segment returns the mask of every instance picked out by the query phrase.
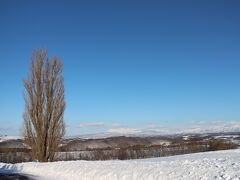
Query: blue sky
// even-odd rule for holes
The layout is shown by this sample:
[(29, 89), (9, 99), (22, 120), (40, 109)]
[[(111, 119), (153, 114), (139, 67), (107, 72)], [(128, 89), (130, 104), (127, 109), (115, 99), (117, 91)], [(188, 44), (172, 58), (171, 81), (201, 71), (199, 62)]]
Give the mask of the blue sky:
[(31, 54), (35, 48), (47, 48), (49, 56), (58, 55), (64, 63), (64, 71), (67, 107), (65, 113), (65, 119), (67, 126), (67, 135), (109, 132), (115, 129), (122, 130), (129, 130), (142, 129), (150, 127), (185, 127), (203, 122), (207, 124), (217, 122), (227, 123), (240, 121), (240, 10), (240, 2), (236, 0), (225, 1), (221, 0), (171, 1), (126, 1), (33, 1), (1, 0), (0, 5), (0, 123), (0, 134), (19, 135), (22, 122), (22, 115), (24, 108), (22, 81), (27, 75)]

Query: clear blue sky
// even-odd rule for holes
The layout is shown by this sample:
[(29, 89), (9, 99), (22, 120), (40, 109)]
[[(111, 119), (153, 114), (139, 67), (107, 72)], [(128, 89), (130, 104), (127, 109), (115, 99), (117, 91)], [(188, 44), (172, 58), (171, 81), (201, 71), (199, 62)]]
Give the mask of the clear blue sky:
[(150, 125), (159, 126), (183, 126), (195, 122), (211, 122), (220, 121), (227, 122), (240, 120), (240, 0), (211, 0), (181, 1), (177, 0), (151, 1), (131, 1), (127, 0), (119, 1), (52, 1), (0, 0), (0, 128), (0, 134), (18, 135), (22, 122), (22, 115), (24, 108), (22, 79), (26, 77), (32, 51), (37, 48), (47, 48), (49, 56), (58, 55), (64, 63), (64, 70), (67, 108), (65, 114), (65, 119), (68, 126), (68, 135), (101, 132), (105, 132), (114, 127), (133, 128), (144, 128)]

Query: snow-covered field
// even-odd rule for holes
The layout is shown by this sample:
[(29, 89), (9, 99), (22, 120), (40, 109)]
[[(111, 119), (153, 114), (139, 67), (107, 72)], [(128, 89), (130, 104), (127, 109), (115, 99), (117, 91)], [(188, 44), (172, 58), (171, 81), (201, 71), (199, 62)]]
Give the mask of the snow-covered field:
[(204, 179), (208, 180), (223, 179), (240, 180), (240, 149), (236, 150), (219, 151), (176, 156), (136, 160), (128, 160), (122, 161), (118, 160), (104, 161), (68, 161), (62, 162), (42, 163), (30, 162), (32, 163), (8, 164), (0, 163), (0, 172), (15, 172), (33, 175), (40, 179), (73, 180), (121, 180), (154, 180), (183, 179), (187, 180), (192, 179)]

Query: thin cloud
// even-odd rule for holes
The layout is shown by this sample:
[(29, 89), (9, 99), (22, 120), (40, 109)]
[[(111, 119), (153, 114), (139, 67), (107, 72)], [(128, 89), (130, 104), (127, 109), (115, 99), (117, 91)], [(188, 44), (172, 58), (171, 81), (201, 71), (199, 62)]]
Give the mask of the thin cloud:
[(110, 126), (113, 128), (120, 128), (121, 126), (121, 124), (115, 123)]
[(106, 125), (102, 122), (83, 122), (79, 124), (78, 127), (78, 128), (89, 127), (103, 127)]
[(7, 131), (16, 129), (17, 128), (9, 127), (0, 127), (0, 131)]
[(129, 128), (119, 127), (117, 128), (112, 128), (106, 131), (109, 133), (114, 134), (134, 134), (141, 133), (141, 130), (137, 128)]

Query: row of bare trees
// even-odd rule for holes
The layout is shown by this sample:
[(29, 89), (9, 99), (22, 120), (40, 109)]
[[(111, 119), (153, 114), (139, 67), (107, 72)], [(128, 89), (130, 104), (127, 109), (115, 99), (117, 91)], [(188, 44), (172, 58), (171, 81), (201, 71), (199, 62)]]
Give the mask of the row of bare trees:
[[(59, 148), (55, 155), (54, 160), (102, 160), (121, 159), (119, 160), (145, 158), (158, 157), (192, 153), (208, 151), (223, 150), (230, 149), (234, 149), (239, 147), (239, 145), (232, 142), (228, 140), (212, 139), (206, 140), (197, 140), (193, 139), (191, 140), (178, 140), (168, 145), (149, 145), (151, 146), (140, 144), (126, 147), (118, 148), (92, 148), (90, 149), (73, 151), (69, 149), (65, 149)], [(15, 163), (34, 160), (31, 156), (31, 150), (26, 148), (0, 148), (0, 162)]]
[(137, 145), (121, 148), (106, 148), (100, 149), (100, 148), (81, 151), (72, 151), (58, 152), (56, 158), (59, 160), (106, 160), (117, 159), (121, 160), (132, 159), (146, 158), (159, 157), (176, 155), (193, 153), (210, 151), (221, 150), (233, 149), (238, 148), (238, 145), (231, 142), (231, 141), (212, 139), (214, 140), (206, 140), (208, 141), (198, 140), (178, 141), (169, 145), (152, 145), (148, 146), (139, 144)]

